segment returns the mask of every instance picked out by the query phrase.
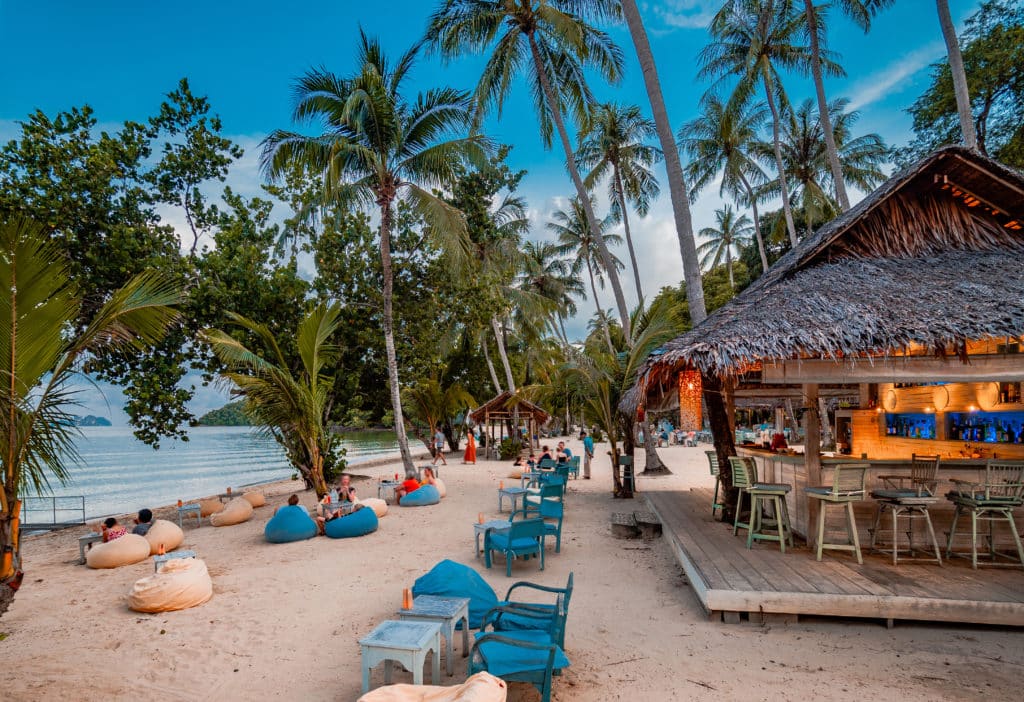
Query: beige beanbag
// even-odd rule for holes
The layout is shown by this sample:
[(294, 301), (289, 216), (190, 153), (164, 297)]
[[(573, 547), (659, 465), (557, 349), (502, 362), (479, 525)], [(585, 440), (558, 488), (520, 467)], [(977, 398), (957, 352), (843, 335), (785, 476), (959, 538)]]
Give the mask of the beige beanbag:
[(218, 499), (206, 499), (199, 502), (201, 509), (201, 516), (206, 517), (221, 512), (224, 508), (224, 504)]
[(514, 479), (521, 479), (522, 475), (522, 469), (518, 468), (513, 468), (509, 473), (508, 477)]
[(218, 527), (238, 524), (246, 521), (253, 515), (253, 507), (250, 502), (242, 497), (237, 497), (228, 502), (222, 511), (212, 515), (209, 520), (211, 524)]
[(373, 510), (378, 518), (385, 516), (388, 512), (388, 506), (385, 500), (377, 498), (367, 498), (365, 499), (360, 499), (359, 503), (373, 509)]
[(446, 487), (443, 481), (439, 478), (434, 478), (434, 484), (437, 489), (439, 493), (441, 498), (446, 498)]
[(194, 607), (204, 603), (212, 597), (213, 592), (211, 579), (204, 561), (193, 558), (169, 560), (161, 566), (159, 572), (136, 582), (129, 593), (129, 607), (133, 610), (141, 612), (157, 612), (174, 611)]
[(264, 506), (266, 502), (265, 496), (261, 493), (257, 492), (246, 492), (241, 496), (245, 499), (255, 508)]
[(360, 697), (357, 702), (506, 702), (507, 686), (504, 681), (486, 672), (480, 672), (468, 678), (464, 684), (448, 687), (425, 685), (401, 684), (383, 686), (369, 692)]
[(182, 529), (175, 523), (165, 520), (157, 519), (153, 523), (146, 535), (144, 537), (150, 545), (150, 555), (154, 555), (158, 553), (161, 543), (167, 552), (172, 551), (180, 546), (184, 540), (184, 535)]
[(129, 533), (110, 542), (98, 544), (88, 551), (86, 558), (87, 565), (91, 568), (98, 569), (109, 569), (140, 562), (148, 558), (150, 554), (150, 545), (144, 536)]

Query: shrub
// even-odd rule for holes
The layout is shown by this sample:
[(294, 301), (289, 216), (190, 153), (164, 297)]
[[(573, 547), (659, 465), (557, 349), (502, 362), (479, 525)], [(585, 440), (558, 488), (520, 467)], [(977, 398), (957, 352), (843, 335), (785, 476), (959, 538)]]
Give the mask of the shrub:
[(506, 438), (499, 444), (499, 455), (502, 460), (507, 460), (515, 458), (519, 453), (521, 449), (521, 442), (513, 438)]

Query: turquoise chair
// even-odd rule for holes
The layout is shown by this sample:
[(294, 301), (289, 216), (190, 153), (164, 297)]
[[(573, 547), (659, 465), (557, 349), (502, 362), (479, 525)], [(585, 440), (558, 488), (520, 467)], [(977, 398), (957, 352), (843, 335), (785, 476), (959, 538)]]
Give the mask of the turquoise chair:
[(525, 503), (529, 505), (538, 506), (545, 500), (553, 500), (561, 502), (563, 500), (565, 485), (564, 479), (559, 476), (552, 476), (548, 481), (539, 481), (539, 487), (535, 488), (528, 488), (529, 492), (525, 495)]
[(556, 540), (556, 553), (560, 553), (560, 547), (562, 527), (564, 512), (564, 504), (561, 500), (547, 499), (542, 499), (539, 504), (531, 503), (527, 503), (527, 509), (525, 510), (529, 516), (538, 515), (545, 521), (545, 531), (548, 536), (553, 536)]
[(493, 529), (486, 529), (484, 541), (485, 565), (489, 570), (492, 566), (491, 551), (499, 551), (505, 555), (506, 563), (507, 577), (511, 577), (512, 562), (514, 558), (520, 556), (526, 559), (533, 555), (539, 556), (540, 564), (540, 570), (544, 570), (544, 538), (546, 534), (544, 519), (537, 517), (511, 521), (509, 529), (497, 532)]
[[(565, 588), (560, 588), (540, 585), (525, 581), (516, 582), (508, 589), (505, 599), (498, 602), (498, 606), (504, 608), (544, 615), (550, 618), (558, 616), (560, 601), (563, 614), (563, 620), (559, 635), (558, 645), (564, 647), (565, 624), (574, 586), (574, 573), (570, 572)], [(498, 629), (505, 631), (519, 629), (535, 628), (535, 620), (528, 618), (517, 619), (514, 614), (507, 612), (501, 619)], [(551, 603), (517, 600), (513, 600), (514, 592), (519, 589), (555, 595), (555, 601)]]
[(549, 470), (554, 469), (557, 464), (555, 460), (549, 458), (540, 460), (538, 465), (539, 469), (544, 470)]
[(580, 456), (573, 456), (569, 462), (569, 472), (570, 476), (574, 479), (578, 479), (580, 470)]
[(708, 458), (711, 476), (715, 478), (715, 489), (712, 502), (712, 517), (714, 518), (716, 511), (722, 510), (723, 506), (718, 500), (721, 483), (720, 469), (716, 450), (705, 451)]
[[(486, 634), (488, 626), (496, 633), (534, 643), (552, 643), (564, 647), (564, 639), (566, 615), (564, 595), (558, 594), (553, 610), (549, 611), (530, 610), (510, 605), (494, 607), (487, 612), (482, 621), (479, 635)], [(556, 676), (560, 669), (556, 668)]]
[(558, 645), (550, 642), (548, 635), (542, 631), (531, 632), (527, 630), (515, 637), (504, 634), (484, 633), (476, 636), (469, 658), (468, 676), (485, 671), (508, 682), (526, 682), (534, 685), (541, 694), (541, 702), (550, 702), (553, 676), (555, 671), (569, 666), (570, 662)]

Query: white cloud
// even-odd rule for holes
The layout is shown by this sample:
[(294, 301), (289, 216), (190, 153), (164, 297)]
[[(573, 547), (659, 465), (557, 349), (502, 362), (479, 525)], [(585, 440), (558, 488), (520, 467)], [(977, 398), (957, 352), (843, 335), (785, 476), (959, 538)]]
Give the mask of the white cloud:
[(709, 0), (664, 0), (663, 2), (651, 3), (645, 3), (643, 7), (645, 12), (652, 12), (667, 27), (672, 28), (701, 29), (706, 28), (715, 14), (721, 8), (721, 2), (716, 2)]
[(900, 92), (903, 88), (899, 85), (944, 55), (946, 46), (940, 41), (934, 41), (904, 55), (880, 70), (864, 77), (854, 83), (849, 90), (850, 105), (848, 109), (855, 110), (860, 109), (888, 96), (894, 92)]

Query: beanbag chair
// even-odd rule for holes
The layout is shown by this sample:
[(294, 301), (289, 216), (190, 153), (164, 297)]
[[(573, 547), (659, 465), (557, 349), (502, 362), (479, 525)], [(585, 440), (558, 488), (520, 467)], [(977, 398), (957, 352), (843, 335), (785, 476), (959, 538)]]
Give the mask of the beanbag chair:
[(266, 502), (265, 496), (259, 492), (246, 492), (241, 496), (245, 499), (255, 508), (264, 506)]
[(380, 687), (360, 697), (357, 702), (505, 702), (507, 695), (507, 684), (502, 680), (484, 671), (475, 674), (467, 679), (465, 683), (448, 687), (428, 685), (399, 684)]
[(305, 507), (298, 505), (286, 505), (279, 508), (277, 512), (267, 523), (264, 531), (265, 539), (271, 543), (285, 543), (309, 539), (317, 535), (317, 525), (309, 515)]
[(253, 508), (249, 501), (241, 497), (237, 497), (228, 502), (222, 511), (215, 514), (210, 517), (210, 522), (214, 527), (226, 526), (238, 524), (246, 521), (252, 516)]
[(148, 558), (150, 554), (150, 543), (142, 536), (130, 533), (109, 542), (98, 544), (88, 551), (86, 558), (88, 567), (96, 569), (109, 569), (140, 562)]
[(205, 500), (200, 500), (199, 502), (201, 509), (201, 516), (206, 517), (223, 511), (225, 506), (219, 499), (207, 499)]
[(439, 503), (441, 496), (437, 488), (432, 485), (425, 485), (412, 492), (407, 494), (401, 498), (399, 505), (403, 507), (423, 506), (432, 505)]
[(325, 535), (331, 538), (346, 538), (366, 535), (376, 530), (379, 524), (377, 515), (372, 508), (365, 506), (348, 515), (339, 517), (326, 522), (324, 527)]
[(166, 551), (172, 551), (180, 546), (184, 540), (184, 535), (182, 529), (176, 524), (167, 520), (157, 519), (152, 524), (148, 532), (144, 537), (150, 545), (150, 555), (154, 555), (158, 553), (161, 543)]
[(513, 479), (521, 479), (523, 470), (519, 468), (513, 468), (507, 477)]
[(413, 595), (431, 595), (458, 598), (469, 598), (469, 626), (473, 629), (480, 628), (485, 613), (498, 605), (498, 599), (493, 589), (474, 569), (447, 559), (438, 563), (427, 573), (416, 580), (412, 589)]
[(434, 485), (438, 491), (440, 498), (446, 498), (446, 487), (443, 481), (439, 478), (434, 478)]
[(368, 498), (359, 500), (359, 503), (371, 508), (375, 513), (378, 518), (385, 516), (388, 512), (388, 505), (385, 500), (377, 498)]
[(193, 558), (167, 560), (156, 574), (139, 580), (133, 586), (128, 596), (130, 609), (141, 612), (161, 612), (181, 610), (201, 605), (211, 599), (213, 593), (212, 582), (204, 561)]

